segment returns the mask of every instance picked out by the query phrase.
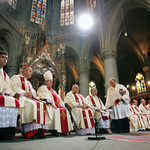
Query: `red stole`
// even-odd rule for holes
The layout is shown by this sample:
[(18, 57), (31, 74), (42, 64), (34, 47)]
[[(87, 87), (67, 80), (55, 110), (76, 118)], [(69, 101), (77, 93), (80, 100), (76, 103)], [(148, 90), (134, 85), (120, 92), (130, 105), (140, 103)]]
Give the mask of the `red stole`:
[(148, 111), (148, 108), (144, 105), (142, 104), (147, 111)]
[(67, 114), (67, 110), (66, 109), (61, 107), (60, 100), (59, 98), (52, 88), (47, 87), (47, 88), (51, 93), (53, 97), (56, 107), (59, 108), (60, 112), (61, 127), (62, 133), (66, 133), (69, 132), (68, 123)]
[[(32, 100), (36, 102), (37, 108), (37, 123), (40, 124), (40, 115), (41, 117), (40, 108), (40, 103), (41, 101), (35, 98), (32, 98)], [(44, 112), (43, 113), (43, 117), (44, 119), (43, 124), (45, 124), (46, 110), (46, 104), (45, 103), (41, 103), (43, 104), (43, 108)], [(24, 77), (22, 77), (20, 76), (22, 87), (23, 90), (25, 90), (25, 81)], [(29, 86), (29, 90), (31, 93), (31, 88), (29, 83), (27, 80), (28, 88)]]
[[(85, 125), (86, 128), (89, 128), (86, 114), (85, 109), (82, 109), (82, 112)], [(90, 120), (92, 127), (95, 127), (95, 125), (93, 117), (90, 109), (86, 109), (88, 112), (90, 119)], [(78, 102), (79, 104), (79, 100), (76, 94), (72, 92), (75, 97), (77, 103)], [(84, 104), (83, 97), (79, 94), (78, 94), (82, 101), (83, 106)]]
[(6, 81), (6, 73), (3, 69), (4, 77), (4, 81)]
[(55, 92), (51, 89), (47, 87), (48, 89), (51, 93), (53, 97), (55, 104), (57, 108), (62, 108), (60, 102), (59, 98)]
[[(5, 99), (3, 95), (0, 95), (0, 106), (2, 106), (5, 107)], [(15, 99), (15, 104), (16, 104), (16, 106), (18, 108), (20, 107), (20, 102), (17, 99)], [(9, 107), (9, 106), (6, 106), (6, 107)], [(11, 106), (10, 107), (11, 107)]]
[[(90, 95), (89, 95), (92, 103), (96, 108), (96, 105), (94, 101), (92, 96)], [(103, 116), (102, 112), (100, 112), (103, 120), (108, 120), (108, 117), (107, 116)], [(101, 102), (99, 98), (98, 97), (99, 101), (99, 102), (101, 106)]]

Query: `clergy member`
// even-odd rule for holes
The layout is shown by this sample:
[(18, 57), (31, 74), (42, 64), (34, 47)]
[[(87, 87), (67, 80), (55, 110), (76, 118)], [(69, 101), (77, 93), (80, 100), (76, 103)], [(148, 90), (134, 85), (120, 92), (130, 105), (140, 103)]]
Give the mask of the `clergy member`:
[(149, 109), (150, 111), (150, 100), (148, 100), (148, 102), (147, 106)]
[(80, 135), (93, 134), (95, 133), (95, 127), (94, 129), (95, 125), (94, 118), (93, 114), (94, 116), (92, 109), (88, 108), (91, 106), (89, 104), (85, 103), (85, 98), (80, 94), (79, 93), (79, 86), (76, 84), (75, 83), (72, 87), (72, 91), (68, 92), (65, 98), (65, 103), (67, 103), (72, 108), (71, 111), (71, 112), (75, 125), (76, 134)]
[(150, 116), (150, 111), (149, 107), (147, 107), (145, 99), (143, 99), (142, 98), (141, 103), (139, 106), (139, 110), (140, 108), (141, 112), (149, 116)]
[(55, 135), (61, 134), (65, 134), (73, 130), (73, 126), (71, 120), (70, 115), (66, 108), (65, 107), (64, 103), (58, 94), (52, 88), (53, 78), (52, 74), (49, 70), (45, 72), (43, 76), (44, 76), (45, 81), (45, 85), (40, 86), (37, 92), (37, 96), (42, 100), (46, 99), (45, 100), (49, 103), (50, 103), (50, 113), (52, 114), (52, 118), (53, 120), (51, 124), (49, 124), (49, 128), (50, 128), (52, 134)]
[(97, 121), (97, 128), (99, 131), (97, 132), (102, 133), (108, 133), (107, 129), (109, 129), (109, 123), (110, 125), (109, 118), (109, 113), (103, 103), (99, 97), (97, 97), (97, 88), (95, 87), (91, 89), (91, 95), (88, 95), (86, 98), (86, 100), (91, 106), (94, 110), (95, 114), (94, 113), (94, 117)]
[(109, 82), (111, 86), (108, 90), (106, 100), (106, 105), (105, 103), (106, 108), (112, 108), (113, 112), (111, 113), (111, 117), (112, 121), (111, 122), (111, 126), (112, 132), (121, 133), (128, 133), (129, 131), (129, 124), (128, 117), (131, 115), (129, 107), (129, 93), (127, 89), (122, 85), (121, 84), (117, 84), (115, 79), (111, 78), (109, 81)]
[(15, 75), (10, 79), (12, 87), (13, 93), (13, 94), (17, 94), (20, 96), (19, 99), (23, 104), (24, 106), (24, 108), (22, 112), (20, 112), (21, 119), (22, 121), (22, 125), (23, 129), (24, 137), (28, 139), (29, 138), (36, 138), (34, 137), (41, 138), (45, 138), (45, 136), (44, 134), (47, 129), (48, 131), (48, 125), (51, 121), (51, 118), (47, 110), (46, 109), (46, 103), (43, 102), (35, 98), (36, 96), (36, 92), (33, 88), (31, 84), (27, 79), (31, 78), (32, 74), (32, 68), (28, 66), (26, 66), (22, 68), (22, 70), (21, 75)]
[(134, 130), (132, 131), (137, 131), (141, 130), (141, 131), (145, 130), (147, 126), (147, 122), (146, 118), (142, 113), (137, 106), (138, 104), (137, 100), (133, 100), (132, 105), (130, 105), (131, 116), (129, 118), (131, 127), (130, 125), (130, 129)]
[(7, 74), (3, 69), (3, 68), (7, 63), (8, 56), (7, 52), (0, 50), (0, 139), (10, 139), (14, 138), (14, 136), (16, 132), (16, 126), (18, 113), (18, 109), (21, 105), (19, 101), (11, 96), (11, 87), (9, 82), (9, 78)]

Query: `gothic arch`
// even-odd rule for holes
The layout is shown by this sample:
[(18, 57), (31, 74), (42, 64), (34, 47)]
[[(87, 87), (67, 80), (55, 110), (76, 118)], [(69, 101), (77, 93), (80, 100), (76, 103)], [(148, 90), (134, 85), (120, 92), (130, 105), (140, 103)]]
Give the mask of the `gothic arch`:
[(148, 3), (147, 4), (146, 0), (141, 1), (139, 0), (134, 0), (130, 1), (122, 1), (122, 6), (121, 4), (119, 5), (118, 6), (111, 19), (109, 24), (108, 29), (106, 34), (105, 45), (106, 50), (110, 51), (114, 51), (118, 50), (116, 48), (117, 42), (119, 37), (118, 32), (121, 25), (122, 21), (121, 11), (124, 12), (124, 16), (126, 16), (127, 13), (131, 10), (137, 8), (143, 8), (148, 10), (149, 11), (150, 11), (150, 7)]

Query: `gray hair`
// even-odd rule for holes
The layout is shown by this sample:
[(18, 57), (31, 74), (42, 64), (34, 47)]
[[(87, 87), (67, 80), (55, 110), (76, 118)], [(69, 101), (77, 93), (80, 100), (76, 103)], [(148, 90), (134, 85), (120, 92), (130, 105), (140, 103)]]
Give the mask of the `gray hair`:
[(113, 80), (115, 82), (117, 81), (113, 78), (111, 78), (110, 77), (109, 82)]

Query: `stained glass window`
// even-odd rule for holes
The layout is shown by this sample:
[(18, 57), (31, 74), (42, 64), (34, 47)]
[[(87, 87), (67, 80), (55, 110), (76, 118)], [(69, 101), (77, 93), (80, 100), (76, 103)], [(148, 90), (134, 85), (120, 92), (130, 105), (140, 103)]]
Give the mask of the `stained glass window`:
[(90, 12), (96, 7), (96, 0), (87, 0), (87, 11)]
[(7, 0), (9, 5), (15, 10), (16, 9), (17, 1), (18, 0)]
[(38, 24), (43, 21), (45, 20), (46, 10), (46, 1), (48, 0), (33, 0), (32, 5), (31, 15), (30, 20), (32, 22), (38, 23)]
[(62, 0), (61, 3), (61, 15), (60, 24), (61, 26), (65, 26), (69, 25), (74, 24), (74, 0)]
[(137, 91), (138, 93), (145, 92), (146, 91), (146, 87), (144, 79), (144, 76), (140, 73), (139, 72), (136, 76), (136, 79), (135, 77)]

